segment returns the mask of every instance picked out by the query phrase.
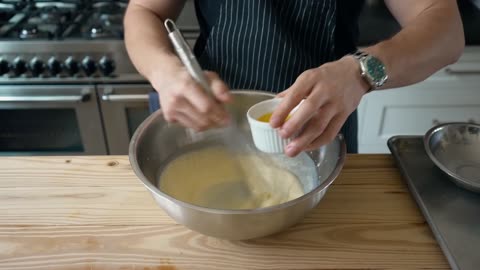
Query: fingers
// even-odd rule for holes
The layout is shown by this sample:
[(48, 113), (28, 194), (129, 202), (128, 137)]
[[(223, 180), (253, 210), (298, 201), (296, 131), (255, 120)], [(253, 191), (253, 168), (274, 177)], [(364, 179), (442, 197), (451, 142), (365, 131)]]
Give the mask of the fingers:
[(204, 117), (196, 111), (194, 107), (185, 99), (177, 103), (179, 108), (179, 109), (174, 112), (171, 117), (167, 121), (171, 123), (178, 123), (185, 127), (191, 128), (198, 132), (206, 130), (212, 127), (218, 126), (218, 124), (212, 121), (208, 118)]
[[(184, 113), (196, 113), (188, 118), (203, 120), (198, 124), (203, 125), (206, 120), (214, 124), (211, 126), (226, 125), (229, 121), (229, 117), (222, 103), (213, 98), (192, 79), (185, 69), (178, 77), (179, 82), (171, 87), (172, 88), (169, 92), (164, 91), (164, 98), (168, 100), (164, 107), (172, 112), (181, 111)], [(226, 86), (215, 73), (209, 72), (205, 74), (210, 78), (212, 89), (214, 96), (218, 95), (224, 101), (228, 101), (230, 97)], [(187, 108), (189, 106), (193, 106), (195, 110)], [(189, 102), (183, 102), (182, 99), (184, 99)]]
[(217, 73), (208, 71), (206, 72), (205, 72), (210, 82), (211, 86), (211, 88), (216, 99), (224, 103), (227, 103), (232, 101), (232, 97), (229, 90), (228, 86), (221, 80)]
[(183, 121), (186, 122), (193, 123), (188, 125), (188, 127), (192, 128), (196, 131), (202, 131), (214, 126), (218, 125), (218, 123), (203, 115), (198, 112), (193, 105), (189, 103), (186, 99), (182, 99), (184, 100), (179, 104), (177, 114), (182, 116), (181, 118), (183, 119), (188, 118), (189, 121)]
[(231, 98), (228, 88), (216, 74), (212, 72), (205, 72), (210, 81), (214, 97), (213, 98), (193, 80), (185, 69), (181, 69), (175, 76), (174, 80), (163, 82), (159, 92), (161, 107), (164, 114), (164, 118), (169, 122), (178, 122), (184, 126), (200, 131), (213, 127), (225, 125), (230, 121), (226, 110), (223, 105), (223, 102), (228, 102)]
[[(280, 135), (284, 138), (289, 138), (299, 131), (318, 111), (321, 106), (323, 106), (326, 101), (327, 97), (323, 92), (318, 89), (313, 91), (312, 91), (309, 97), (303, 101), (296, 111), (292, 115), (290, 119), (284, 123), (280, 130)], [(332, 109), (330, 105), (321, 110), (329, 112)], [(321, 115), (320, 117), (326, 117)]]
[(213, 121), (223, 121), (227, 116), (226, 110), (223, 107), (223, 105), (210, 97), (208, 95), (199, 85), (195, 83), (191, 83), (186, 91), (184, 95), (187, 100), (194, 106), (196, 110), (205, 117), (209, 118)]
[(319, 135), (323, 134), (336, 114), (336, 112), (333, 107), (328, 105), (315, 112), (314, 114), (305, 126), (302, 132), (286, 146), (285, 150), (285, 154), (292, 157), (297, 155), (313, 142)]
[(312, 71), (308, 70), (299, 76), (294, 84), (290, 88), (286, 90), (287, 94), (283, 95), (284, 99), (274, 112), (271, 118), (270, 123), (273, 128), (281, 127), (288, 115), (294, 107), (296, 107), (305, 96), (309, 95), (315, 82), (313, 79)]
[(217, 120), (213, 119), (207, 115), (203, 114), (196, 109), (187, 99), (183, 98), (179, 98), (173, 103), (175, 110), (169, 114), (171, 119), (167, 119), (166, 116), (167, 121), (172, 122), (178, 121), (179, 123), (196, 131), (203, 131), (209, 128), (216, 127), (223, 125), (224, 123)]
[(289, 92), (290, 94), (292, 88), (288, 88), (290, 89), (287, 89), (281, 92), (276, 95), (277, 98), (282, 98), (288, 95), (289, 95)]
[(337, 135), (340, 131), (348, 116), (349, 115), (336, 115), (330, 122), (328, 126), (322, 134), (314, 140), (307, 146), (306, 145), (305, 150), (312, 150), (316, 149), (333, 141)]
[(188, 114), (180, 113), (182, 112), (177, 112), (176, 117), (175, 115), (176, 122), (177, 122), (181, 125), (188, 128), (191, 128), (198, 132), (199, 131), (201, 131), (201, 129), (198, 125), (198, 123), (193, 120)]

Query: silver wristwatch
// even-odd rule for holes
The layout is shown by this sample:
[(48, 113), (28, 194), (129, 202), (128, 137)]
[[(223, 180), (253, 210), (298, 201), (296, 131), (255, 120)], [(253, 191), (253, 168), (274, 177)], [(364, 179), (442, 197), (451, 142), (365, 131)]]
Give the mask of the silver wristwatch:
[(360, 67), (361, 71), (361, 75), (366, 81), (370, 85), (370, 89), (366, 92), (369, 92), (382, 86), (385, 84), (388, 78), (385, 65), (377, 58), (365, 52), (361, 51), (358, 51), (351, 55), (358, 60)]

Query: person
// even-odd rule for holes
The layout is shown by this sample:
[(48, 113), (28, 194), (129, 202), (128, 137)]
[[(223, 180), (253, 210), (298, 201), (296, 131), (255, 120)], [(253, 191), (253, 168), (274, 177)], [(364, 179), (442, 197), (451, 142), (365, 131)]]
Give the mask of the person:
[[(358, 18), (365, 1), (317, 0), (195, 0), (195, 6), (200, 27), (200, 35), (193, 49), (209, 80), (216, 100), (208, 97), (189, 75), (172, 48), (163, 24), (166, 18), (176, 19), (186, 2), (179, 0), (130, 0), (124, 20), (126, 47), (132, 62), (141, 74), (146, 77), (159, 94), (160, 104), (166, 120), (198, 130), (203, 130), (228, 123), (229, 119), (222, 103), (232, 102), (232, 96), (229, 89), (255, 89), (274, 92), (284, 99), (271, 117), (270, 124), (279, 130), (282, 137), (288, 138), (301, 131), (285, 148), (286, 155), (295, 156), (302, 151), (316, 148), (332, 141), (340, 131), (346, 139), (348, 152), (357, 153), (357, 118), (356, 109), (362, 97), (371, 91), (402, 87), (422, 81), (441, 68), (456, 61), (460, 57), (465, 45), (462, 22), (455, 0), (384, 0), (386, 5), (401, 26), (401, 30), (390, 38), (357, 51), (356, 42), (358, 35)], [(292, 109), (303, 100), (302, 104), (288, 121), (283, 121)]]

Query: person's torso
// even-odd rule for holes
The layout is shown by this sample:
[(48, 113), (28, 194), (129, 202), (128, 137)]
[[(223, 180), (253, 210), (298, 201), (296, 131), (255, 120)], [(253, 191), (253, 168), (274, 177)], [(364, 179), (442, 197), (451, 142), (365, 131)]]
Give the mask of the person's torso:
[(347, 7), (344, 0), (196, 0), (197, 15), (201, 29), (201, 35), (195, 47), (195, 51), (203, 68), (218, 72), (221, 78), (233, 89), (257, 89), (275, 92), (280, 92), (289, 87), (302, 72), (306, 70), (334, 60), (355, 49), (355, 43), (358, 13), (364, 1), (355, 1)]

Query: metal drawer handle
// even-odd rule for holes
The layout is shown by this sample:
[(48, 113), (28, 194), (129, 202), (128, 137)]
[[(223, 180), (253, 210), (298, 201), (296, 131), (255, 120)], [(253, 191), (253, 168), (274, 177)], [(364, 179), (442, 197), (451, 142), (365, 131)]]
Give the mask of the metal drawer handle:
[(119, 94), (105, 94), (101, 97), (103, 101), (112, 102), (117, 102), (136, 101), (148, 101), (149, 97), (149, 95), (147, 94), (127, 94), (123, 95)]
[(449, 67), (445, 69), (445, 71), (446, 73), (452, 75), (471, 75), (480, 74), (480, 69), (463, 69), (457, 68), (459, 69)]
[(69, 96), (71, 95), (63, 96), (0, 96), (0, 102), (44, 102), (63, 103), (67, 102), (71, 103), (78, 102), (85, 102), (89, 100), (90, 98), (90, 94), (81, 94), (83, 95)]

